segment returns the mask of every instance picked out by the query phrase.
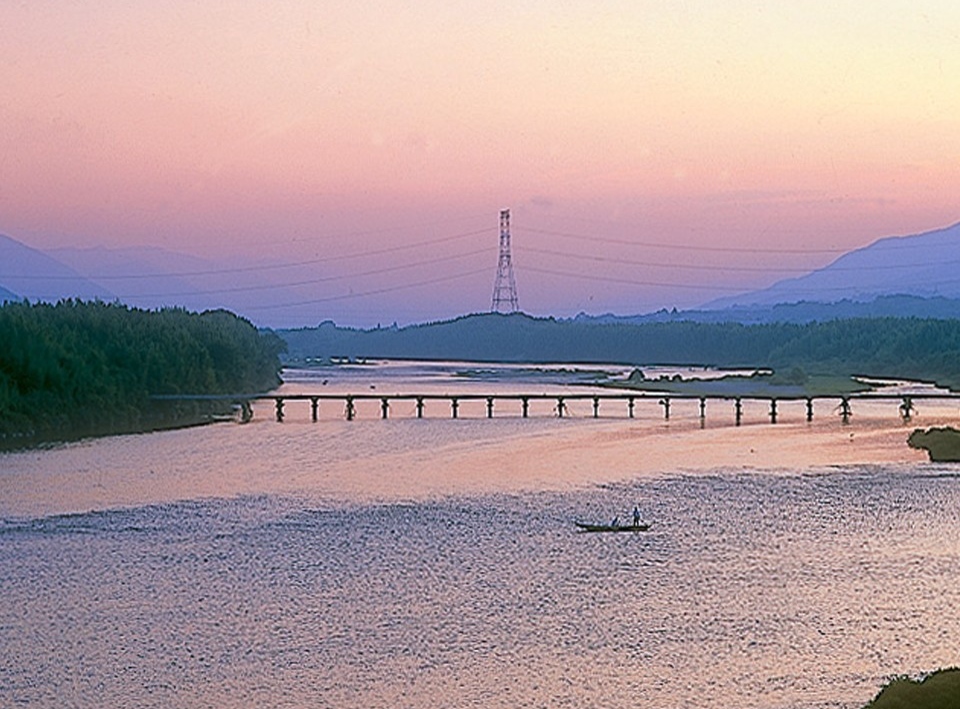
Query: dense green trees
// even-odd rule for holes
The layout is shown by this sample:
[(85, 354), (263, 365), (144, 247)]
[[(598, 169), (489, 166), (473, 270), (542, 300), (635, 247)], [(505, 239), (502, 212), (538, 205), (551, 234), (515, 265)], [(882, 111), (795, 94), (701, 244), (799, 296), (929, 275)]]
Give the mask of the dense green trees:
[(8, 303), (0, 308), (0, 445), (23, 435), (38, 439), (58, 439), (78, 435), (139, 430), (190, 423), (204, 414), (199, 404), (163, 404), (149, 398), (157, 394), (213, 394), (262, 392), (278, 385), (279, 355), (285, 344), (272, 333), (260, 333), (248, 322), (224, 310), (198, 314), (179, 309), (144, 311), (112, 303), (71, 301), (49, 304)]
[(605, 362), (629, 364), (681, 364), (771, 368), (785, 375), (792, 371), (814, 374), (851, 375), (928, 380), (960, 388), (960, 319), (862, 318), (800, 324), (778, 323), (754, 325), (683, 322), (633, 324), (607, 324), (534, 318), (524, 315), (485, 314), (398, 329), (358, 330), (339, 328), (328, 322), (314, 329), (280, 331), (292, 357), (393, 357), (397, 358), (532, 362)]

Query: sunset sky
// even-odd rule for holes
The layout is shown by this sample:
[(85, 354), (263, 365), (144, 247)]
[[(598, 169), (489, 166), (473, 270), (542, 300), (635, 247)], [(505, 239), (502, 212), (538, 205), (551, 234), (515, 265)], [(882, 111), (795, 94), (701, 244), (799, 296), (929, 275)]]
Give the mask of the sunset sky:
[(652, 0), (482, 3), (424, 0), (414, 3), (278, 0), (270, 3), (121, 0), (36, 0), (0, 3), (0, 232), (36, 248), (156, 246), (229, 264), (309, 262), (323, 283), (309, 292), (318, 316), (352, 324), (430, 319), (489, 309), (496, 266), (498, 210), (511, 207), (515, 267), (521, 306), (533, 314), (634, 313), (664, 307), (686, 307), (793, 276), (883, 236), (917, 233), (960, 221), (960, 4), (952, 0), (656, 2)]

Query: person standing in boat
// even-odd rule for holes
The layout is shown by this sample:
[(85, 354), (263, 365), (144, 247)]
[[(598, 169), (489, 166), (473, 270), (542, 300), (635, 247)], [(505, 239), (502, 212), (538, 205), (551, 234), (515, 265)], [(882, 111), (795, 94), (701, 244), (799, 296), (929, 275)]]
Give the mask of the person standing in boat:
[(640, 511), (638, 505), (635, 505), (633, 511), (633, 526), (636, 527), (640, 525), (641, 518)]

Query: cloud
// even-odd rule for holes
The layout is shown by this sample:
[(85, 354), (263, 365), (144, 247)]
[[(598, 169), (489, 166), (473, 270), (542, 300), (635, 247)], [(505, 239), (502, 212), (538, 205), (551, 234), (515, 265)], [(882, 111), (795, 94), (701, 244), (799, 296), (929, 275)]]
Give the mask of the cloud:
[(552, 209), (555, 205), (555, 201), (550, 197), (543, 195), (533, 195), (527, 201), (527, 203), (532, 206), (544, 209)]

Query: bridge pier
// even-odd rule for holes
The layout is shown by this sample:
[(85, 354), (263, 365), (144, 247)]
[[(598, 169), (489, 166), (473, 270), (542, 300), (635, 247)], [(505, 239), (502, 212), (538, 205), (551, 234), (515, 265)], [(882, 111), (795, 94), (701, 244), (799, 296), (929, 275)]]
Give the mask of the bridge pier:
[(842, 424), (847, 425), (849, 424), (849, 420), (852, 413), (848, 397), (844, 397), (841, 399), (841, 403), (838, 408), (840, 413)]
[(275, 397), (275, 403), (276, 421), (282, 423), (284, 420), (284, 400), (280, 397)]
[(663, 408), (664, 412), (664, 419), (669, 421), (670, 415), (670, 401), (669, 397), (665, 397), (658, 402)]
[(899, 412), (903, 423), (905, 424), (910, 422), (915, 409), (911, 396), (904, 396), (901, 404), (899, 407)]

